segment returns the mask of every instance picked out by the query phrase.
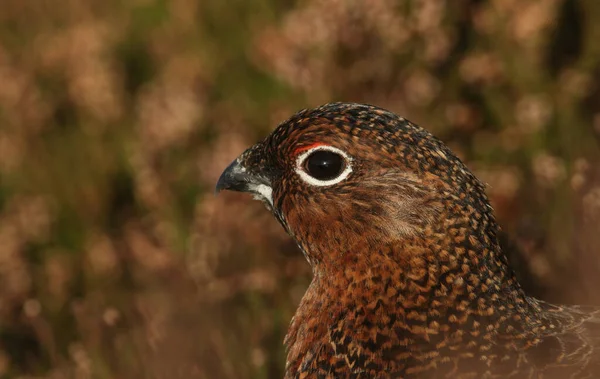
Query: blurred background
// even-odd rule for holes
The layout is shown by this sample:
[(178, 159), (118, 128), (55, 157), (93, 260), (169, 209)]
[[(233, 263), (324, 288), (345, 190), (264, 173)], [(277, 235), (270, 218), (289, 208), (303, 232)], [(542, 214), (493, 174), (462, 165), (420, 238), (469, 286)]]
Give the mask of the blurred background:
[(331, 101), (365, 102), (385, 107), (427, 128), (443, 140), (484, 180), (502, 226), (512, 237), (510, 253), (525, 286), (534, 295), (557, 302), (600, 304), (600, 183), (600, 3), (596, 0), (378, 0), (362, 1), (320, 0), (86, 0), (2, 0), (0, 19), (0, 378), (279, 378), (286, 358), (282, 337), (311, 276), (308, 264), (263, 205), (237, 193), (213, 196), (214, 183), (227, 163), (297, 110)]

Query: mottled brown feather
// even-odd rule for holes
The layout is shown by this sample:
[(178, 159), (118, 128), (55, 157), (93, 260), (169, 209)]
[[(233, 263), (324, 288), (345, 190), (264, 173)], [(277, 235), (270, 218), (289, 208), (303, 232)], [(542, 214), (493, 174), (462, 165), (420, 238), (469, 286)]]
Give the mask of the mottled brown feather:
[[(600, 378), (600, 310), (596, 308), (555, 306), (527, 296), (517, 281), (498, 240), (499, 230), (482, 184), (444, 144), (422, 128), (383, 109), (366, 105), (335, 103), (299, 112), (281, 125), (263, 141), (247, 150), (237, 161), (249, 173), (271, 184), (273, 202), (272, 211), (287, 231), (297, 242), (313, 269), (314, 276), (291, 323), (285, 342), (288, 347), (286, 378), (385, 378), (389, 377), (518, 378)], [(326, 187), (312, 186), (302, 181), (294, 170), (297, 154), (313, 144), (326, 144), (340, 149), (352, 157), (353, 172), (340, 183)]]

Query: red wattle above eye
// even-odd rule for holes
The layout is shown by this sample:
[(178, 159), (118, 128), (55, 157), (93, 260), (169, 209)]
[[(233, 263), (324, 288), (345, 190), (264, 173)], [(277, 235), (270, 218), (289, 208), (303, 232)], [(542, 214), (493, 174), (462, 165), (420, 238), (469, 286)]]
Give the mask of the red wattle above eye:
[(294, 150), (294, 155), (298, 155), (303, 152), (319, 146), (329, 146), (326, 144), (321, 142), (317, 142), (308, 145), (302, 146), (299, 147)]

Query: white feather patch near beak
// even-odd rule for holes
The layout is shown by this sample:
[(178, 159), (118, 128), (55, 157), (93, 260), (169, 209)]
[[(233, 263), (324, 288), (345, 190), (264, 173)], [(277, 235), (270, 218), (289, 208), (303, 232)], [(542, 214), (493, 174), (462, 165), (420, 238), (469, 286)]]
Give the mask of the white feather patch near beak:
[(254, 195), (254, 199), (263, 201), (269, 205), (267, 206), (273, 207), (272, 188), (265, 184), (252, 184), (248, 187)]

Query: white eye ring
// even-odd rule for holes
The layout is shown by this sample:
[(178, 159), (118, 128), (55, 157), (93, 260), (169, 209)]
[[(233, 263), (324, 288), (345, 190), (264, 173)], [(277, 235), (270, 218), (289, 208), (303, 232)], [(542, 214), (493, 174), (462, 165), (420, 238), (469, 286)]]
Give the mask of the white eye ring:
[[(335, 147), (327, 145), (321, 145), (310, 149), (302, 153), (297, 157), (295, 170), (302, 180), (311, 185), (316, 186), (330, 186), (338, 183), (345, 179), (352, 171), (352, 158), (343, 151)], [(320, 180), (315, 178), (307, 173), (304, 168), (304, 161), (313, 153), (320, 150), (333, 152), (344, 158), (344, 168), (338, 176), (329, 180)]]

